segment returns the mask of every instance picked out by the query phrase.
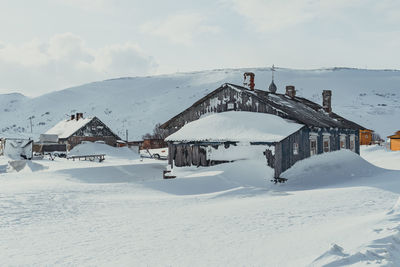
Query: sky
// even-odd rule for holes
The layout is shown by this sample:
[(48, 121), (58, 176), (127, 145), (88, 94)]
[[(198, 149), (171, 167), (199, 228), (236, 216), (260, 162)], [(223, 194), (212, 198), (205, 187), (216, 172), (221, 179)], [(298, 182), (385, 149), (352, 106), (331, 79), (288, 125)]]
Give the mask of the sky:
[(400, 69), (400, 1), (396, 0), (229, 0), (148, 0), (144, 1), (130, 0), (0, 0), (0, 93), (20, 92), (28, 96), (34, 96), (94, 81), (129, 76), (142, 76), (225, 68), (269, 67), (273, 64), (279, 67), (306, 69), (333, 67), (349, 67), (379, 69)]

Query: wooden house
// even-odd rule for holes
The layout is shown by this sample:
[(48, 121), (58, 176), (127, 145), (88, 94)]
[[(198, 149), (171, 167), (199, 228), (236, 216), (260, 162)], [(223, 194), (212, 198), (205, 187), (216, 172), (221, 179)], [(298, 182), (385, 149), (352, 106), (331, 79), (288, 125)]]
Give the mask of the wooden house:
[(364, 130), (360, 130), (360, 145), (371, 145), (373, 140), (373, 131), (368, 129), (362, 129)]
[[(196, 139), (195, 132), (192, 139), (189, 134), (183, 139), (176, 138), (180, 135), (179, 131), (183, 131), (197, 120), (205, 120), (209, 114), (220, 113), (231, 111), (236, 111), (258, 113), (266, 113), (300, 126), (296, 131), (288, 131), (277, 139), (254, 140), (250, 138), (246, 141), (249, 146), (261, 146), (267, 160), (267, 164), (275, 169), (275, 179), (292, 166), (298, 161), (316, 154), (343, 149), (348, 149), (359, 154), (360, 141), (359, 136), (359, 131), (365, 128), (332, 112), (331, 101), (331, 91), (323, 90), (323, 103), (320, 105), (301, 97), (296, 96), (295, 86), (287, 86), (284, 94), (276, 93), (276, 90), (266, 91), (255, 89), (248, 89), (244, 87), (228, 83), (223, 85), (196, 102), (191, 106), (162, 125), (160, 127), (167, 130), (171, 135), (167, 138), (169, 150), (169, 163), (173, 166), (187, 166), (194, 165), (207, 166), (217, 162), (213, 161), (208, 154), (213, 149), (222, 151), (227, 150), (225, 154), (229, 162), (229, 150), (240, 142), (233, 136), (228, 136), (219, 140), (211, 138)], [(266, 134), (272, 134), (275, 130), (272, 123), (270, 128), (263, 128)], [(251, 121), (255, 116), (247, 116), (246, 120)], [(198, 127), (207, 127), (213, 130), (205, 123)], [(266, 119), (265, 124), (270, 123), (270, 119)], [(224, 162), (224, 158), (219, 158), (219, 162)], [(236, 121), (239, 125), (246, 122)], [(223, 133), (225, 129), (218, 129)], [(258, 123), (262, 123), (257, 119)]]
[(117, 141), (122, 139), (117, 135), (106, 125), (96, 117), (88, 118), (84, 118), (82, 113), (76, 113), (76, 115), (71, 115), (70, 119), (61, 121), (52, 128), (45, 133), (48, 135), (58, 135), (58, 144), (66, 144), (69, 150), (83, 141), (91, 141), (89, 142), (102, 141), (111, 146), (117, 146)]
[(387, 137), (390, 139), (390, 149), (393, 151), (400, 151), (400, 131), (398, 131), (393, 135)]

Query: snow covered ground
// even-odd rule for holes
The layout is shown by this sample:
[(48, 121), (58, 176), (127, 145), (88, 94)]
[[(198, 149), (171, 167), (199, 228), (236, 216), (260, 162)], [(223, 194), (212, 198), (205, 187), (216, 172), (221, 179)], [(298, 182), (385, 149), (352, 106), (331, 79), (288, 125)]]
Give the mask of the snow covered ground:
[[(162, 170), (166, 168), (166, 162), (149, 159), (139, 159), (136, 153), (125, 149), (103, 147), (109, 155), (104, 162), (69, 161), (64, 159), (34, 161), (35, 166), (19, 172), (0, 173), (0, 261), (2, 266), (15, 265), (146, 266), (300, 266), (385, 265), (400, 266), (400, 173), (399, 154), (389, 152), (380, 147), (369, 147), (362, 150), (362, 158), (348, 151), (333, 152), (301, 161), (285, 173), (289, 183), (276, 185), (270, 182), (273, 172), (261, 161), (242, 161), (205, 168), (174, 168), (175, 179), (162, 181)], [(76, 149), (85, 152), (92, 148), (86, 144)], [(381, 165), (386, 161), (385, 170), (370, 163)], [(7, 161), (0, 157), (0, 167)]]

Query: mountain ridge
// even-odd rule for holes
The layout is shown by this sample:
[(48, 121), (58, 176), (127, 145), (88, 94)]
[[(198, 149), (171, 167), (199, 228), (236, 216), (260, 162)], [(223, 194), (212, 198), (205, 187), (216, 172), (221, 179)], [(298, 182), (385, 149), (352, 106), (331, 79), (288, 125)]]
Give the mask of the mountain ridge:
[[(0, 136), (12, 137), (17, 136), (37, 138), (39, 134), (46, 131), (62, 119), (67, 119), (69, 114), (76, 112), (82, 112), (87, 116), (96, 116), (107, 124), (119, 135), (124, 139), (126, 129), (129, 130), (129, 140), (138, 140), (144, 134), (151, 131), (156, 123), (163, 123), (224, 83), (242, 84), (243, 72), (252, 71), (256, 74), (255, 80), (256, 88), (266, 91), (271, 81), (271, 68), (259, 68), (239, 68), (207, 70), (201, 71), (138, 77), (122, 77), (93, 82), (52, 92), (35, 97), (21, 97), (20, 93), (0, 94), (0, 109), (3, 114), (0, 119)], [(339, 67), (310, 70), (301, 70), (285, 68), (276, 68), (275, 75), (275, 82), (278, 87), (278, 92), (283, 93), (287, 84), (295, 85), (298, 95), (309, 99), (320, 104), (322, 100), (321, 96), (322, 90), (329, 89), (333, 91), (332, 101), (333, 111), (368, 128), (374, 129), (383, 136), (389, 135), (400, 127), (394, 123), (400, 119), (400, 96), (400, 70), (374, 70)], [(33, 117), (33, 132), (30, 134), (30, 122), (29, 117)]]

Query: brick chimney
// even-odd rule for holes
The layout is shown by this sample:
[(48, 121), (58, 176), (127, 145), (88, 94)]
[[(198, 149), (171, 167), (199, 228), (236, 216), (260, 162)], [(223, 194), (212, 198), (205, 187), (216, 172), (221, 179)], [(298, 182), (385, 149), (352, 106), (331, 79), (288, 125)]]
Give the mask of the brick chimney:
[(329, 113), (332, 112), (331, 100), (332, 92), (331, 90), (323, 90), (322, 96), (323, 100), (323, 101), (322, 105), (324, 110)]
[(297, 95), (296, 94), (295, 86), (289, 85), (287, 86), (286, 87), (286, 95), (292, 98), (293, 98)]
[[(252, 72), (245, 72), (244, 75), (244, 83), (243, 81), (244, 86), (249, 86), (249, 89), (252, 91), (254, 91), (255, 84), (254, 79), (255, 81), (255, 74)], [(249, 82), (246, 82), (248, 76), (249, 78), (250, 76)]]
[(73, 113), (70, 117), (70, 120), (74, 120), (75, 119), (75, 115)]
[(83, 118), (83, 113), (76, 113), (76, 118), (77, 122), (78, 120)]

